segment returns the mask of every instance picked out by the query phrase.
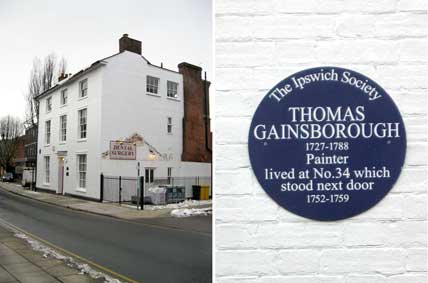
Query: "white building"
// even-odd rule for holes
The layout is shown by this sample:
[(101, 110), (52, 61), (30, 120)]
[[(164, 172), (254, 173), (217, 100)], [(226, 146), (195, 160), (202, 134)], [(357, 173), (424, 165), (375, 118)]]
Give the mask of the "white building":
[[(146, 182), (151, 182), (157, 177), (211, 176), (211, 135), (207, 136), (209, 125), (207, 109), (208, 93), (199, 91), (207, 84), (201, 79), (201, 71), (199, 67), (184, 63), (179, 65), (180, 72), (175, 72), (152, 64), (141, 55), (141, 42), (130, 38), (126, 34), (119, 40), (120, 52), (114, 55), (96, 62), (89, 67), (61, 81), (54, 87), (38, 96), (39, 106), (38, 156), (37, 167), (37, 188), (51, 191), (61, 194), (67, 194), (94, 199), (100, 199), (100, 174), (118, 176), (135, 177), (139, 174), (146, 177)], [(131, 149), (121, 148), (121, 157), (110, 150), (110, 146), (122, 146)], [(195, 139), (204, 142), (193, 145)], [(126, 158), (131, 160), (120, 160), (116, 158)], [(196, 154), (188, 151), (193, 149)]]

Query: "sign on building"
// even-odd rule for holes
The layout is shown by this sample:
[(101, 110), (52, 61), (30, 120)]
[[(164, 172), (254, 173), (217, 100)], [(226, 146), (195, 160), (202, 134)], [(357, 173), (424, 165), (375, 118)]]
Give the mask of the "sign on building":
[(133, 143), (124, 142), (120, 141), (110, 141), (110, 149), (109, 156), (110, 154), (110, 159), (121, 160), (136, 160), (136, 145)]
[(327, 221), (343, 219), (357, 215), (373, 207), (385, 197), (399, 177), (405, 159), (406, 147), (406, 132), (400, 112), (390, 97), (381, 86), (362, 74), (346, 69), (334, 67), (323, 67), (305, 70), (286, 78), (271, 89), (260, 103), (253, 117), (249, 133), (249, 157), (256, 177), (261, 186), (271, 198), (284, 208), (298, 215), (312, 219)]

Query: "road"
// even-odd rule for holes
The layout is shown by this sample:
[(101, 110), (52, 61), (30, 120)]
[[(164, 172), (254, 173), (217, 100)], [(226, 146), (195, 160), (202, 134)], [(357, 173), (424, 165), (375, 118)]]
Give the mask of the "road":
[[(173, 221), (169, 219), (132, 222), (75, 211), (39, 202), (4, 191), (0, 189), (0, 218), (47, 241), (136, 281), (145, 283), (156, 282), (211, 282), (212, 267), (211, 252), (211, 234), (209, 229), (192, 229), (192, 219), (185, 219), (182, 226), (179, 219)], [(211, 220), (195, 218), (195, 225)]]

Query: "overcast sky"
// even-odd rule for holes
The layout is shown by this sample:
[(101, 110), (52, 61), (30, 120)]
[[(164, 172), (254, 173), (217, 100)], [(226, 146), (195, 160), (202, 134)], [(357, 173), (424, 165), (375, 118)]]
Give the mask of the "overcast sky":
[(209, 80), (212, 76), (212, 11), (210, 0), (164, 0), (92, 1), (75, 0), (71, 1), (46, 0), (30, 1), (0, 0), (0, 116), (11, 114), (24, 118), (25, 114), (24, 92), (26, 92), (32, 63), (35, 57), (42, 58), (53, 51), (59, 57), (66, 57), (69, 72), (75, 73), (93, 62), (118, 52), (118, 39), (126, 32), (131, 37), (142, 41), (142, 53), (152, 63), (158, 65), (162, 62), (166, 68), (177, 70), (177, 65), (184, 61), (201, 66), (206, 72)]

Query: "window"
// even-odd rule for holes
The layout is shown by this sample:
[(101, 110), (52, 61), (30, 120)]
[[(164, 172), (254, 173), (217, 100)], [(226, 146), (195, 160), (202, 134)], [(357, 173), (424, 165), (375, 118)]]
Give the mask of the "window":
[(78, 116), (79, 122), (78, 120), (79, 126), (79, 138), (81, 139), (85, 139), (87, 136), (87, 109), (82, 109), (78, 111)]
[(45, 183), (48, 184), (50, 183), (50, 158), (49, 156), (45, 156), (44, 159), (45, 165), (44, 163), (45, 167)]
[(50, 112), (52, 109), (52, 97), (48, 97), (46, 100), (46, 112)]
[(88, 83), (87, 79), (85, 79), (79, 82), (79, 97), (81, 97), (82, 98), (87, 96), (88, 92)]
[(145, 171), (145, 183), (153, 183), (154, 181), (154, 168), (146, 168)]
[(168, 184), (171, 184), (172, 182), (171, 183), (172, 179), (172, 169), (173, 168), (169, 167), (167, 169), (167, 174)]
[(48, 145), (50, 144), (51, 132), (51, 121), (49, 120), (45, 122), (45, 144)]
[(61, 92), (61, 105), (66, 105), (67, 103), (68, 97), (68, 93), (67, 89), (63, 89)]
[(158, 92), (158, 90), (159, 78), (148, 76), (147, 77), (146, 91), (149, 93), (157, 94)]
[(79, 188), (86, 188), (86, 183), (87, 159), (87, 155), (85, 154), (81, 154), (77, 155), (78, 164), (78, 168)]
[(167, 119), (167, 132), (168, 134), (172, 134), (172, 119), (173, 118), (169, 117)]
[(167, 97), (176, 98), (178, 97), (178, 83), (170, 81), (167, 81)]
[(67, 133), (67, 117), (66, 115), (62, 115), (61, 117), (60, 115), (60, 140), (61, 142), (65, 142), (66, 141)]
[(27, 157), (29, 158), (33, 158), (34, 156), (34, 148), (32, 146), (28, 146), (27, 149)]

